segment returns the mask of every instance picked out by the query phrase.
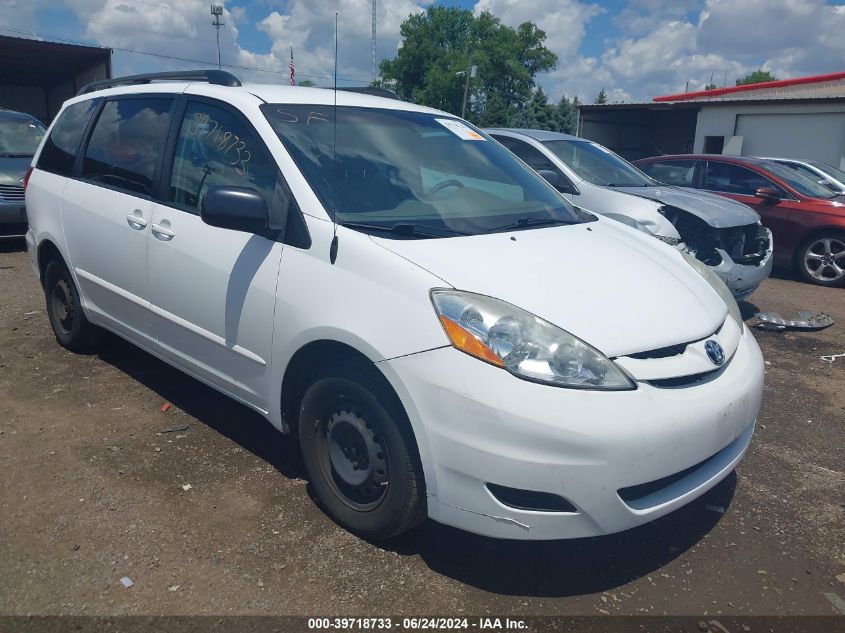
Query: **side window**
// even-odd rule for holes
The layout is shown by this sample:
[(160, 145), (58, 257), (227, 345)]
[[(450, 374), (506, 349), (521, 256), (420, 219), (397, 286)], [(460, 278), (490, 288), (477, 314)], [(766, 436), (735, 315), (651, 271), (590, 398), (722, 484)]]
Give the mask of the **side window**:
[(545, 156), (538, 150), (527, 143), (510, 137), (495, 136), (496, 139), (533, 169), (536, 170), (547, 170), (559, 172), (559, 169)]
[(226, 109), (200, 102), (189, 102), (182, 121), (176, 146), (168, 195), (170, 201), (198, 213), (202, 199), (209, 188), (223, 186), (249, 187), (263, 195), (269, 207), (272, 206), (278, 175), (276, 163), (256, 133), (232, 112)]
[(173, 100), (168, 98), (129, 98), (107, 101), (95, 125), (86, 149), (81, 176), (91, 181), (145, 195), (152, 195), (153, 182), (157, 165), (165, 142), (171, 118), (170, 113)]
[(536, 171), (542, 170), (546, 170), (554, 172), (558, 175), (559, 181), (563, 187), (570, 187), (573, 191), (577, 191), (569, 178), (541, 152), (527, 143), (510, 137), (498, 136), (493, 136), (508, 149)]
[(705, 182), (705, 188), (709, 190), (738, 195), (745, 195), (754, 197), (757, 189), (761, 187), (775, 188), (779, 191), (783, 191), (764, 176), (752, 170), (730, 163), (708, 161)]
[(83, 135), (93, 113), (99, 101), (95, 98), (70, 105), (62, 112), (52, 130), (49, 137), (45, 143), (36, 165), (38, 169), (69, 177), (73, 168)]
[(695, 187), (695, 174), (698, 161), (690, 160), (678, 160), (676, 161), (664, 161), (644, 164), (639, 166), (639, 168), (654, 179), (667, 184), (685, 187)]

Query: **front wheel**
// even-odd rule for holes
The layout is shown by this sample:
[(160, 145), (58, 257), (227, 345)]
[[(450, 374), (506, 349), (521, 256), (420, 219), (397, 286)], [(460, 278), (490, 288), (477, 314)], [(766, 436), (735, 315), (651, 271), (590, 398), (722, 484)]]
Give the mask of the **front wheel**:
[(845, 233), (837, 231), (830, 231), (810, 237), (801, 244), (796, 255), (796, 262), (798, 271), (805, 280), (811, 283), (824, 286), (839, 287), (845, 286)]
[(411, 529), (425, 518), (426, 512), (424, 479), (410, 425), (398, 399), (378, 371), (363, 364), (352, 363), (340, 365), (323, 373), (306, 390), (300, 410), (299, 434), (304, 465), (315, 496), (328, 514), (349, 531), (374, 540), (390, 538)]

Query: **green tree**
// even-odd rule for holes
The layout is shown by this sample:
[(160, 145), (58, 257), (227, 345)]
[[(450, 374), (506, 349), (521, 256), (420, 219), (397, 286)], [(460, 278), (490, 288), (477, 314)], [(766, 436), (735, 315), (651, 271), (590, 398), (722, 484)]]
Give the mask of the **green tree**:
[(552, 130), (556, 129), (556, 106), (548, 103), (548, 98), (542, 87), (538, 87), (533, 92), (530, 98), (522, 109), (517, 113), (513, 117), (510, 125), (514, 127), (531, 129)]
[(305, 80), (299, 81), (297, 82), (299, 87), (313, 87), (316, 85), (313, 81), (308, 79), (303, 79)]
[(767, 71), (761, 69), (749, 73), (743, 77), (736, 80), (736, 86), (768, 82), (777, 80), (777, 78)]
[(705, 86), (704, 90), (707, 91), (717, 89), (717, 88), (716, 84), (711, 83), (707, 83)]
[(569, 134), (575, 134), (577, 126), (577, 121), (578, 111), (577, 107), (578, 101), (577, 96), (571, 101), (563, 94), (555, 110), (554, 117), (555, 122), (554, 129), (559, 132)]
[(467, 118), (483, 124), (492, 125), (494, 121), (508, 120), (523, 108), (531, 96), (536, 73), (554, 69), (558, 57), (544, 46), (546, 35), (532, 23), (526, 22), (514, 29), (503, 24), (500, 19), (485, 11), (477, 15), (469, 10), (430, 4), (424, 13), (410, 15), (399, 27), (403, 42), (395, 58), (382, 61), (380, 68), (382, 80), (392, 85), (401, 98), (459, 114), (461, 110), (467, 71), (472, 64), (478, 67), (477, 77), (470, 80)]
[(599, 92), (594, 101), (595, 104), (606, 104), (608, 101), (608, 97), (606, 92), (603, 87)]

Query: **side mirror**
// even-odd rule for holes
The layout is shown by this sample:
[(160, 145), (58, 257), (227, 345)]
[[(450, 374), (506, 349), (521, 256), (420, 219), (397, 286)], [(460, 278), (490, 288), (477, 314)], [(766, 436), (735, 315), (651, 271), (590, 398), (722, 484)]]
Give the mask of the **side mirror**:
[(761, 199), (764, 203), (769, 204), (776, 204), (781, 200), (779, 193), (774, 189), (767, 187), (761, 187), (756, 190), (755, 195), (756, 197)]
[(207, 191), (201, 202), (200, 217), (207, 224), (211, 226), (252, 233), (263, 233), (269, 228), (269, 214), (267, 204), (264, 198), (254, 190), (246, 187), (213, 187)]
[(536, 172), (561, 193), (578, 194), (578, 190), (566, 179), (564, 179), (558, 171), (541, 169)]

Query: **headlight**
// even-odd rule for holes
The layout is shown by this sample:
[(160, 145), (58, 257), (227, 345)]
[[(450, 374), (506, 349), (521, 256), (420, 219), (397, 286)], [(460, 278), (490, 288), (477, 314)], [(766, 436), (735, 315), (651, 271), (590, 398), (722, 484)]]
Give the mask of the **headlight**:
[(682, 257), (708, 282), (724, 301), (728, 309), (729, 314), (736, 322), (742, 333), (744, 330), (744, 324), (739, 307), (731, 292), (722, 279), (705, 264), (693, 256), (685, 252), (681, 252)]
[(434, 290), (431, 294), (433, 304), (446, 333), (455, 348), (525, 379), (562, 387), (604, 390), (629, 390), (637, 388), (623, 371), (601, 353), (574, 336), (554, 325), (508, 303), (485, 296), (461, 291)]

